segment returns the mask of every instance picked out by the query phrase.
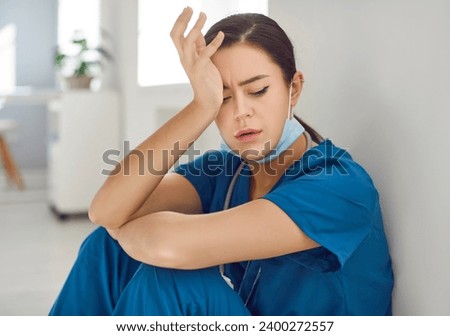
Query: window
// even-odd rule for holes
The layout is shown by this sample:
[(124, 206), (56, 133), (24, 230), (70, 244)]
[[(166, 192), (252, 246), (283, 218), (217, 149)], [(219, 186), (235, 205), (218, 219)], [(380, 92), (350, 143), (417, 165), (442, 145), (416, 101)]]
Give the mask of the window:
[(86, 37), (90, 46), (95, 47), (99, 45), (100, 41), (100, 5), (99, 0), (59, 0), (58, 5), (58, 45), (66, 52), (71, 53), (73, 45), (69, 43), (76, 35)]
[[(204, 32), (216, 21), (231, 14), (242, 12), (255, 12), (267, 14), (268, 10), (268, 0), (233, 0), (229, 1), (217, 0), (182, 0), (160, 1), (156, 6), (154, 1), (148, 0), (139, 0), (138, 5), (138, 30), (139, 34), (138, 39), (138, 84), (141, 86), (150, 86), (183, 83), (187, 83), (188, 80), (179, 61), (177, 52), (170, 38), (169, 34), (174, 22), (184, 7), (189, 6), (194, 9), (193, 19), (197, 17), (200, 11), (204, 11), (208, 17)], [(188, 30), (193, 26), (192, 21)]]

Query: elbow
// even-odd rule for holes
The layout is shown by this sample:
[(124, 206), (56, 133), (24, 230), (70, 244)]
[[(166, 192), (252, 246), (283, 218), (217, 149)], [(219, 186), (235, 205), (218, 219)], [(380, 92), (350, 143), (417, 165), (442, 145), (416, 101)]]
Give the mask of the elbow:
[(90, 206), (88, 210), (88, 216), (90, 221), (95, 224), (98, 225), (105, 227), (107, 229), (115, 229), (120, 228), (123, 224), (122, 222), (116, 221), (118, 220), (113, 218), (115, 217), (110, 215), (108, 217), (107, 213), (112, 214), (115, 212), (113, 211), (106, 211), (96, 206), (93, 201)]
[(99, 224), (100, 220), (99, 214), (95, 208), (91, 205), (88, 210), (88, 216), (90, 221), (95, 224)]

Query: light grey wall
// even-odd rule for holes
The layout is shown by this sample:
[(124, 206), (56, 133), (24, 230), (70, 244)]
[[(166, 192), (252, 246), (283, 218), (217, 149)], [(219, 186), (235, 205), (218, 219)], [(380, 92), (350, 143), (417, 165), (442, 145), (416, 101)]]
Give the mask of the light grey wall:
[[(16, 86), (29, 86), (47, 88), (55, 86), (55, 74), (52, 60), (54, 48), (57, 42), (57, 0), (0, 0), (0, 29), (9, 24), (15, 25), (16, 31), (16, 57)], [(11, 149), (16, 160), (21, 168), (46, 168), (46, 141), (47, 137), (46, 106), (16, 105), (14, 106), (5, 106), (0, 112), (0, 118), (9, 118), (17, 120), (21, 127), (11, 139)]]
[(386, 0), (372, 1), (350, 0), (278, 0), (269, 2), (269, 14), (285, 28), (295, 44), (299, 61), (297, 66), (304, 72), (306, 80), (302, 100), (296, 111), (326, 136), (334, 139), (336, 144), (349, 149), (350, 153), (368, 170), (379, 190), (395, 270), (394, 313), (398, 315), (450, 315), (450, 218), (449, 203), (450, 178), (448, 172), (450, 165), (450, 133), (445, 129), (450, 123), (450, 2), (445, 0)]

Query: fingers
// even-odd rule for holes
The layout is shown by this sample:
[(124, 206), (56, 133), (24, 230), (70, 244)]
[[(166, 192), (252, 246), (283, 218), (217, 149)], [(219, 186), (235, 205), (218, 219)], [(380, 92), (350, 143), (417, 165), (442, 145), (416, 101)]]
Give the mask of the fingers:
[(191, 44), (196, 42), (195, 41), (199, 38), (198, 37), (202, 35), (201, 30), (203, 27), (206, 21), (206, 14), (202, 12), (201, 12), (196, 22), (191, 30), (188, 35), (187, 35), (185, 40), (187, 44)]
[(203, 51), (202, 54), (202, 56), (209, 58), (211, 58), (221, 45), (224, 39), (225, 35), (221, 30), (212, 41), (206, 47)]
[(206, 46), (206, 41), (202, 34), (201, 36), (199, 36), (195, 42), (196, 50), (197, 54), (200, 54)]
[(193, 12), (191, 8), (190, 7), (186, 7), (179, 16), (176, 21), (170, 33), (170, 35), (176, 47), (179, 52), (181, 50), (184, 39), (184, 33), (192, 16)]
[(191, 62), (195, 60), (197, 56), (201, 53), (206, 45), (203, 35), (201, 31), (206, 21), (206, 13), (201, 12), (196, 22), (186, 37), (183, 43), (184, 45), (183, 47), (185, 59), (187, 62)]
[(181, 60), (185, 60), (181, 62), (191, 63), (203, 50), (206, 46), (204, 37), (201, 31), (205, 24), (206, 20), (206, 14), (202, 12), (200, 13), (198, 18), (194, 25), (185, 38), (184, 34), (186, 30), (193, 13), (192, 8), (188, 7), (183, 10), (183, 11), (178, 18), (175, 23), (170, 34), (179, 54)]
[(182, 63), (185, 68), (192, 66), (199, 57), (206, 58), (210, 58), (218, 49), (222, 43), (225, 36), (223, 32), (219, 32), (215, 38), (207, 46), (203, 35), (201, 31), (205, 24), (207, 18), (205, 13), (201, 12), (197, 20), (192, 28), (185, 38), (184, 35), (193, 14), (192, 8), (186, 7), (177, 19), (171, 31), (170, 35), (176, 47)]

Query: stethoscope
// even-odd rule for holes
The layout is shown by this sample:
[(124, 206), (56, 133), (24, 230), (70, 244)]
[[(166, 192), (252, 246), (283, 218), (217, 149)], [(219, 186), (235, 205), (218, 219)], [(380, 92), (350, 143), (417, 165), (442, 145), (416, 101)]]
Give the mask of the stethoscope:
[[(230, 204), (233, 191), (242, 170), (246, 164), (243, 160), (232, 177), (232, 179), (228, 187), (224, 203), (223, 211), (229, 209)], [(246, 281), (252, 274), (249, 272), (252, 260), (246, 262), (247, 263), (241, 283), (240, 287), (237, 290), (238, 294), (242, 297), (243, 292), (245, 289), (243, 285), (248, 281)], [(247, 306), (247, 304), (251, 296), (260, 277), (261, 267), (259, 267), (253, 280), (252, 285), (245, 296), (244, 304)], [(230, 287), (234, 289), (234, 285), (229, 277), (226, 276), (224, 272), (224, 264), (218, 266), (222, 277)], [(312, 144), (311, 136), (305, 130), (306, 142), (306, 148), (305, 152), (311, 148)]]

